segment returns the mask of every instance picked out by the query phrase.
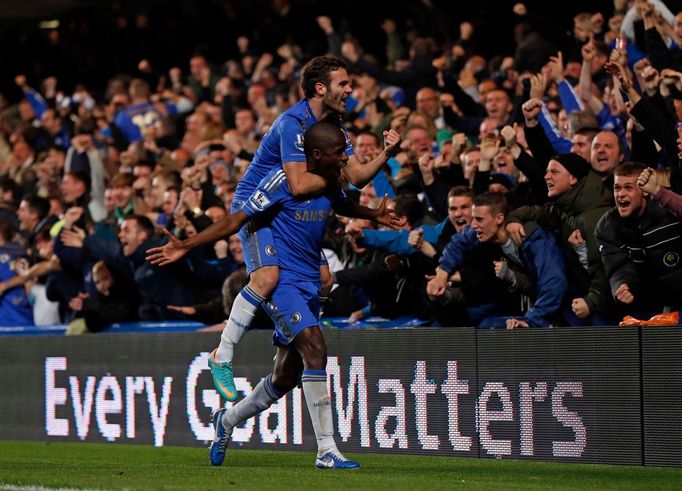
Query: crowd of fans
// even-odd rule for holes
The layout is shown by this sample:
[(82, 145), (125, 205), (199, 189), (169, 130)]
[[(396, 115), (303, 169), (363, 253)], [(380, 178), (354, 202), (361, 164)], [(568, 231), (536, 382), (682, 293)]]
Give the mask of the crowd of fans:
[[(382, 148), (381, 132), (395, 128), (403, 137), (401, 152), (362, 190), (348, 186), (348, 194), (370, 207), (386, 194), (406, 223), (404, 231), (376, 229), (369, 221), (330, 218), (325, 250), (337, 284), (325, 306), (325, 315), (352, 318), (413, 316), (446, 326), (515, 327), (559, 325), (614, 325), (626, 315), (644, 317), (678, 308), (682, 294), (682, 243), (679, 218), (682, 187), (678, 129), (682, 116), (682, 12), (676, 15), (661, 2), (615, 0), (612, 17), (585, 12), (574, 16), (572, 32), (555, 28), (520, 4), (514, 5), (516, 56), (484, 58), (476, 48), (476, 25), (463, 21), (457, 41), (443, 45), (415, 33), (405, 36), (393, 20), (384, 20), (387, 66), (364, 52), (352, 33), (338, 32), (330, 17), (317, 17), (317, 26), (327, 37), (329, 53), (346, 60), (354, 87), (343, 120), (360, 160), (371, 161)], [(95, 332), (114, 322), (195, 318), (210, 325), (224, 320), (235, 295), (246, 282), (240, 242), (235, 235), (190, 253), (187, 260), (160, 268), (145, 261), (145, 251), (164, 242), (159, 233), (164, 227), (180, 238), (195, 235), (228, 212), (236, 186), (273, 120), (302, 97), (298, 80), (308, 55), (298, 44), (286, 43), (273, 52), (257, 52), (245, 36), (237, 40), (239, 58), (213, 61), (198, 53), (163, 74), (156, 73), (153, 59), (141, 59), (134, 74), (112, 73), (100, 98), (86, 86), (62, 87), (57, 74), (42, 80), (14, 79), (24, 96), (16, 105), (3, 107), (0, 117), (0, 324), (69, 324), (69, 333)]]

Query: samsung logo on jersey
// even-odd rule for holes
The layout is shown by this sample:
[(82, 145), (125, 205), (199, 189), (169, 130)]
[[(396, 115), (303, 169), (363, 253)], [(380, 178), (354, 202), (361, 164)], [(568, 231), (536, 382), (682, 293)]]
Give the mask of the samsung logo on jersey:
[(263, 210), (271, 201), (266, 197), (264, 193), (259, 191), (250, 198), (251, 203), (255, 209), (259, 210)]
[(294, 219), (298, 221), (314, 222), (321, 221), (326, 221), (329, 215), (329, 210), (299, 210), (295, 212)]

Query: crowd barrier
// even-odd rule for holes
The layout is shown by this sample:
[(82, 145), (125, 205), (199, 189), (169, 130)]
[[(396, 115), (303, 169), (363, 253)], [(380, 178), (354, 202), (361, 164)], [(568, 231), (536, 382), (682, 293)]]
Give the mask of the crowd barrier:
[[(327, 369), (338, 444), (345, 451), (550, 460), (576, 462), (682, 466), (682, 332), (677, 328), (560, 328), (511, 331), (419, 327), (410, 329), (325, 330), (329, 355)], [(4, 336), (0, 341), (0, 438), (51, 441), (77, 441), (204, 446), (212, 437), (210, 415), (222, 402), (213, 387), (207, 365), (208, 353), (219, 343), (219, 333), (168, 332), (144, 333), (80, 336)], [(298, 387), (261, 415), (234, 430), (232, 447), (315, 450), (315, 439), (301, 391)], [(245, 395), (271, 370), (274, 351), (269, 331), (249, 331), (237, 350), (235, 361), (237, 388)]]

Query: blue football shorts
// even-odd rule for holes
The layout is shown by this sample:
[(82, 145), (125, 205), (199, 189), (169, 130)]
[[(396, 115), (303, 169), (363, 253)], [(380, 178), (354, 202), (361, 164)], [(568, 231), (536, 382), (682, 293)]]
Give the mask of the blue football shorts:
[(319, 282), (286, 279), (281, 279), (271, 296), (262, 306), (272, 320), (275, 326), (275, 330), (273, 334), (273, 344), (277, 346), (288, 346), (298, 334), (306, 328), (319, 325), (319, 317), (320, 307), (319, 294), (320, 286)]

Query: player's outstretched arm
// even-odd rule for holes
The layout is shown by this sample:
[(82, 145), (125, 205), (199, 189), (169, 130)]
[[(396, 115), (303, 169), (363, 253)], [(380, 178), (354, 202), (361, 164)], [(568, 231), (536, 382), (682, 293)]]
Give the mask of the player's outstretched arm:
[(387, 226), (395, 230), (399, 230), (406, 224), (406, 217), (398, 217), (395, 213), (393, 209), (388, 208), (388, 194), (382, 200), (376, 209), (369, 208), (358, 204), (351, 200), (344, 200), (335, 205), (334, 209), (338, 214), (352, 218), (360, 218), (372, 220), (379, 224)]
[(161, 266), (174, 262), (181, 258), (190, 250), (196, 247), (214, 242), (233, 234), (249, 219), (246, 213), (241, 210), (231, 215), (228, 215), (220, 219), (204, 230), (200, 233), (191, 238), (181, 241), (166, 230), (162, 232), (168, 237), (169, 242), (163, 246), (149, 249), (145, 258), (152, 263)]
[(348, 163), (343, 169), (343, 171), (350, 182), (356, 187), (361, 188), (370, 182), (382, 168), (389, 158), (394, 156), (399, 152), (401, 139), (400, 134), (394, 130), (384, 131), (384, 148), (380, 154), (373, 160), (364, 164), (354, 155), (350, 156)]

